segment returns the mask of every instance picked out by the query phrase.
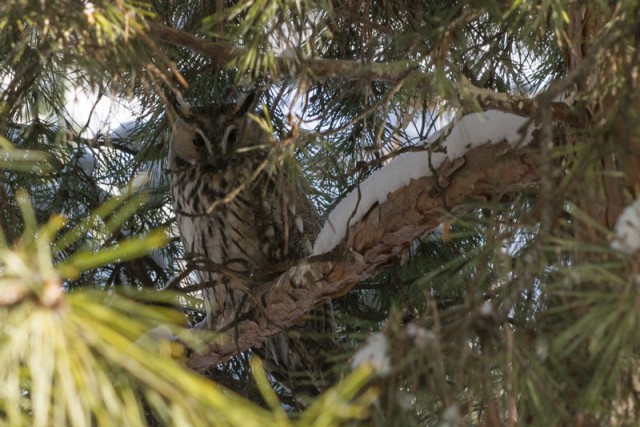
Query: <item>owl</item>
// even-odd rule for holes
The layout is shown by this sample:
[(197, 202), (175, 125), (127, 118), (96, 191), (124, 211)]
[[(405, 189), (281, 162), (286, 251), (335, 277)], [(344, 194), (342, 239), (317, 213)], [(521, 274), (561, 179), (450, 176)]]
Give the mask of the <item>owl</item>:
[[(246, 114), (253, 106), (252, 96), (243, 102), (236, 104), (217, 104), (193, 108), (178, 103), (170, 141), (168, 167), (177, 225), (187, 259), (196, 267), (196, 273), (202, 286), (206, 317), (198, 326), (217, 331), (232, 331), (234, 321), (250, 307), (258, 279), (270, 271), (311, 254), (312, 243), (320, 228), (319, 216), (303, 190), (300, 179), (292, 179), (273, 154), (275, 138)], [(296, 350), (299, 340), (294, 343), (289, 335), (285, 333), (266, 342), (263, 349), (268, 349), (267, 358), (272, 366), (291, 370), (312, 364), (304, 353), (314, 353), (306, 348)]]

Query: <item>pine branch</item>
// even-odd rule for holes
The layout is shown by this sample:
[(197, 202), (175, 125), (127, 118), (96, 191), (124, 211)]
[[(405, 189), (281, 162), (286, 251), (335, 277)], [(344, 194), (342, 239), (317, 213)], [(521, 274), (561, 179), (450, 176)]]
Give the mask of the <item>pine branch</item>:
[(261, 297), (262, 305), (253, 309), (229, 330), (227, 340), (223, 343), (210, 346), (204, 354), (194, 354), (186, 361), (191, 368), (202, 371), (225, 361), (238, 352), (261, 345), (267, 338), (296, 323), (300, 317), (327, 299), (344, 294), (362, 280), (370, 277), (384, 266), (389, 264), (419, 236), (437, 227), (444, 217), (451, 215), (446, 206), (454, 207), (471, 198), (492, 198), (536, 183), (539, 178), (538, 148), (533, 144), (514, 150), (506, 143), (483, 145), (467, 152), (462, 166), (451, 171), (451, 164), (444, 165), (436, 171), (436, 176), (447, 177), (449, 181), (443, 185), (430, 177), (413, 180), (409, 185), (390, 194), (387, 201), (372, 208), (364, 218), (352, 225), (345, 241), (332, 253), (311, 258), (290, 269), (273, 282), (265, 286), (266, 292)]
[[(294, 59), (287, 55), (275, 57), (275, 62), (281, 75), (298, 74), (300, 69), (307, 70), (313, 78), (321, 80), (328, 79), (374, 81), (397, 83), (404, 80), (416, 82), (416, 89), (431, 92), (436, 92), (435, 76), (421, 71), (405, 62), (387, 63), (367, 63), (335, 59), (312, 58)], [(507, 94), (473, 86), (468, 80), (463, 78), (461, 82), (451, 82), (463, 103), (467, 104), (471, 101), (484, 109), (494, 109), (526, 117), (533, 117), (541, 106), (536, 98)], [(150, 34), (159, 40), (191, 50), (204, 56), (221, 65), (230, 64), (243, 49), (224, 42), (211, 42), (187, 32), (152, 22), (147, 22)], [(554, 121), (576, 126), (584, 124), (584, 112), (562, 102), (552, 102), (550, 106)]]
[[(487, 110), (491, 109), (514, 114), (525, 117), (536, 117), (539, 113), (542, 101), (539, 97), (531, 98), (529, 97), (497, 92), (487, 89), (477, 87), (471, 84), (467, 79), (463, 79), (457, 86), (460, 94), (460, 99), (464, 102), (469, 100), (478, 104), (482, 109)], [(550, 102), (548, 105), (554, 122), (558, 123), (562, 123), (573, 126), (583, 126), (587, 120), (587, 112), (583, 109), (577, 106), (572, 106), (564, 102)], [(543, 99), (548, 99), (546, 92), (544, 92)]]
[[(424, 78), (426, 75), (410, 68), (404, 62), (395, 64), (375, 63), (364, 64), (351, 61), (332, 59), (316, 59), (303, 59), (301, 65), (308, 67), (315, 78), (322, 79), (332, 78), (353, 80), (357, 79), (396, 82), (414, 73)], [(151, 35), (162, 41), (181, 47), (189, 49), (206, 57), (219, 64), (224, 65), (232, 61), (244, 49), (236, 47), (224, 42), (211, 42), (187, 32), (152, 22), (147, 22)], [(276, 62), (281, 73), (286, 76), (299, 68), (290, 57), (276, 57)]]

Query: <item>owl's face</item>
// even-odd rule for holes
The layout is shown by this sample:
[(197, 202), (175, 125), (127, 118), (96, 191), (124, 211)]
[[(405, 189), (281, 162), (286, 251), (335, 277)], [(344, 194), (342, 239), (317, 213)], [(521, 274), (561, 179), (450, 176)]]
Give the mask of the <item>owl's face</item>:
[(172, 138), (169, 153), (170, 163), (185, 163), (189, 164), (204, 163), (221, 164), (240, 147), (255, 144), (260, 137), (261, 129), (251, 120), (246, 115), (248, 108), (246, 100), (241, 106), (234, 104), (214, 104), (202, 107), (189, 108), (184, 105), (179, 105), (176, 109), (177, 116), (173, 125)]

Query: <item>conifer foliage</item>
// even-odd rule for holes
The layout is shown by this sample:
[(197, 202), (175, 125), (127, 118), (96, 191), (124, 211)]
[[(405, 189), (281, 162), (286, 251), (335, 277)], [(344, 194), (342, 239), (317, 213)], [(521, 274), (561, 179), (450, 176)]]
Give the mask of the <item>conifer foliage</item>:
[[(428, 426), (483, 425), (493, 426), (636, 425), (640, 422), (639, 250), (640, 246), (640, 5), (634, 0), (603, 1), (285, 0), (15, 0), (0, 3), (0, 421), (9, 425), (322, 425)], [(263, 283), (260, 295), (227, 336), (190, 328), (203, 318), (201, 290), (177, 235), (166, 170), (174, 100), (181, 98), (193, 106), (242, 100), (250, 92), (257, 95), (253, 120), (274, 136), (268, 163), (302, 182), (323, 218), (342, 216), (345, 231), (328, 248), (293, 266), (278, 266)], [(283, 329), (312, 319), (308, 313), (330, 299), (333, 307), (333, 326), (322, 339), (335, 343), (324, 367), (332, 387), (320, 395), (300, 395), (265, 373), (252, 350)], [(459, 130), (465, 116), (490, 117), (496, 110), (524, 123), (520, 144), (500, 139), (490, 120)], [(424, 158), (407, 182), (388, 172), (396, 159)], [(370, 182), (400, 182), (390, 194), (376, 194)], [(348, 200), (370, 204), (347, 210), (339, 202)], [(453, 134), (463, 135), (468, 145), (452, 145)]]

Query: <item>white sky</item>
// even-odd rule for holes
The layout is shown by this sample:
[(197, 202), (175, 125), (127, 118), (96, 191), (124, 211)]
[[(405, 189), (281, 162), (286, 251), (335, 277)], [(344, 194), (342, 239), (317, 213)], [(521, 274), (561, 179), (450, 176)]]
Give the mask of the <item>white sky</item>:
[(106, 133), (119, 127), (124, 123), (128, 122), (134, 119), (134, 112), (137, 106), (137, 102), (126, 103), (115, 99), (107, 95), (103, 95), (98, 101), (98, 94), (92, 91), (88, 91), (79, 87), (70, 91), (67, 98), (66, 109), (69, 117), (78, 129), (87, 128), (82, 132), (81, 136), (87, 138), (94, 137), (98, 132)]

